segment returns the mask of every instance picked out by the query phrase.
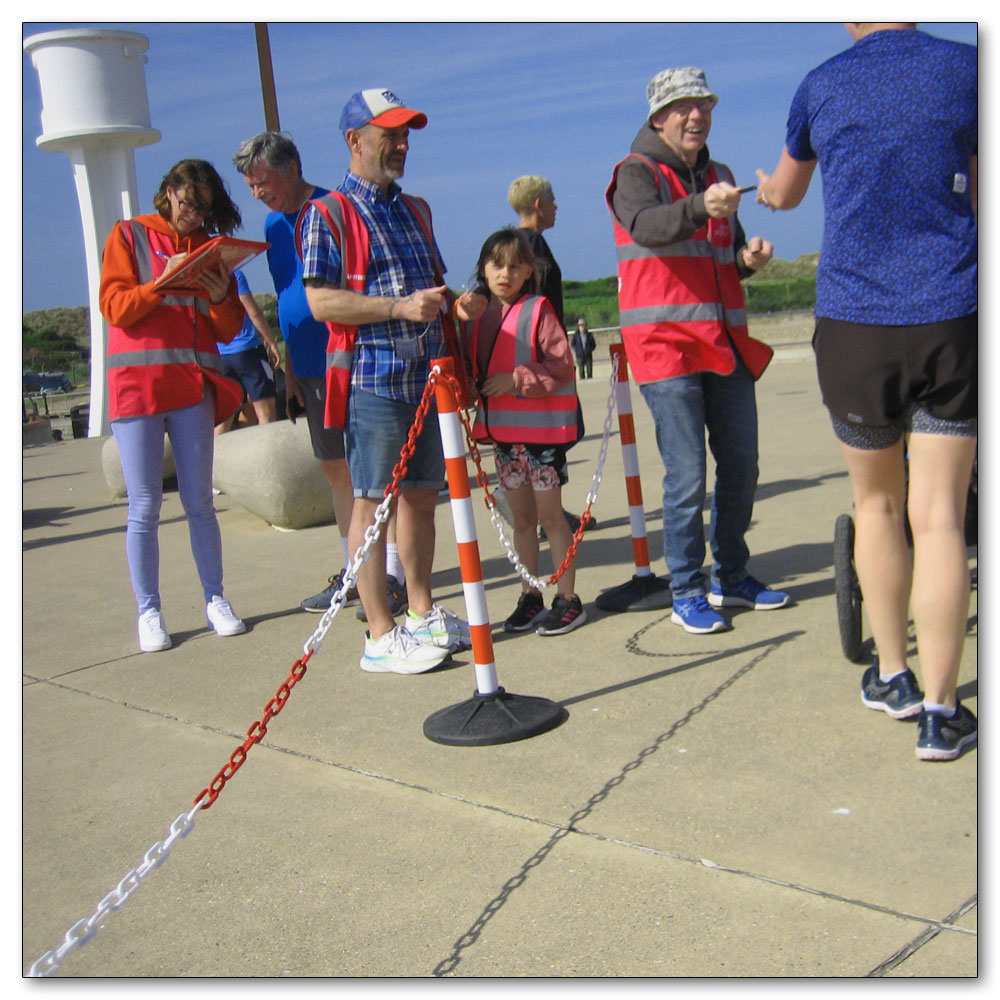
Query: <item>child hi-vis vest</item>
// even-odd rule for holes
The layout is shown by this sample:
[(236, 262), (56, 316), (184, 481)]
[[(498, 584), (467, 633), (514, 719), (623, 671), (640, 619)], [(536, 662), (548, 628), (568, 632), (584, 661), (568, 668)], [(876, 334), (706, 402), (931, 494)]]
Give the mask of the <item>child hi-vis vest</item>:
[[(578, 399), (572, 379), (565, 386), (547, 395), (529, 398), (513, 393), (481, 398), (473, 430), (476, 440), (526, 444), (572, 444), (578, 440)], [(544, 309), (555, 315), (553, 307), (544, 296), (524, 295), (509, 309), (502, 322), (491, 352), (486, 372), (477, 374), (487, 376), (499, 372), (511, 373), (517, 366), (540, 360), (538, 341), (539, 322)], [(472, 328), (470, 353), (474, 363), (477, 358), (480, 321), (476, 320)]]

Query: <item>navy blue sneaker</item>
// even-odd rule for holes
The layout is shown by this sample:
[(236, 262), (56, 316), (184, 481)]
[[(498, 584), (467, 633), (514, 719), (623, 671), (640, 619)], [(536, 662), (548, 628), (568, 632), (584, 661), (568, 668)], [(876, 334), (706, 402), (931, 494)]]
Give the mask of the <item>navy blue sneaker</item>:
[[(330, 607), (334, 593), (341, 588), (344, 575), (343, 570), (335, 576), (329, 578), (327, 587), (317, 594), (302, 601), (299, 606), (307, 612), (316, 613), (325, 613)], [(356, 586), (352, 586), (344, 596), (342, 607), (348, 607), (358, 604), (360, 600)]]
[(748, 575), (737, 584), (723, 585), (717, 580), (712, 580), (708, 600), (713, 607), (744, 607), (756, 610), (770, 610), (785, 606), (790, 600), (788, 593), (770, 589), (753, 577)]
[(977, 720), (974, 714), (964, 706), (958, 703), (955, 715), (951, 717), (935, 712), (921, 711), (918, 723), (918, 736), (915, 756), (922, 760), (952, 760), (957, 758), (969, 747), (976, 743), (978, 735)]
[(671, 622), (680, 625), (689, 633), (698, 634), (712, 633), (725, 630), (727, 625), (724, 619), (717, 613), (712, 608), (704, 595), (697, 595), (689, 598), (674, 598)]
[(909, 669), (888, 681), (882, 681), (879, 675), (879, 664), (877, 656), (875, 662), (863, 675), (861, 689), (861, 698), (864, 705), (869, 708), (884, 711), (892, 718), (898, 720), (912, 717), (922, 711), (924, 697), (919, 687), (916, 677)]

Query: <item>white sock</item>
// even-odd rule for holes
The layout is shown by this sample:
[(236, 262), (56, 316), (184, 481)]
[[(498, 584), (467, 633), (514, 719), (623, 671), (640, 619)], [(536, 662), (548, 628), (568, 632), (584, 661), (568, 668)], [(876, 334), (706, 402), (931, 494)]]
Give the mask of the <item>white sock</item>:
[(386, 572), (394, 577), (401, 584), (405, 584), (405, 578), (403, 568), (398, 555), (398, 546), (394, 543), (386, 543)]
[(924, 711), (938, 713), (950, 718), (957, 712), (957, 704), (954, 710), (943, 704), (935, 703), (925, 700), (923, 704)]
[(904, 667), (904, 668), (893, 673), (886, 675), (880, 671), (879, 678), (883, 683), (887, 683), (896, 677), (906, 672), (908, 668)]
[(341, 537), (341, 543), (345, 567), (349, 563), (350, 557), (348, 542), (347, 538)]

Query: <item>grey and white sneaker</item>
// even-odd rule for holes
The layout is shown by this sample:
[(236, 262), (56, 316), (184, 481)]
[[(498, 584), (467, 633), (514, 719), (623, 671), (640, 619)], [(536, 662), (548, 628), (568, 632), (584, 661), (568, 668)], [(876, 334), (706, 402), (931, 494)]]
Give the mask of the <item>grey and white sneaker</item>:
[(455, 652), (464, 649), (471, 649), (471, 638), (468, 623), (441, 606), (433, 604), (430, 610), (419, 617), (412, 610), (408, 610), (403, 625), (407, 632), (423, 643), (429, 644)]
[(401, 626), (397, 625), (378, 639), (373, 639), (366, 631), (364, 652), (360, 662), (361, 669), (370, 672), (391, 672), (401, 674), (414, 674), (431, 670), (449, 658), (450, 650), (419, 641)]
[(206, 606), (206, 615), (209, 626), (220, 636), (233, 636), (246, 632), (246, 625), (233, 611), (228, 601), (216, 594)]

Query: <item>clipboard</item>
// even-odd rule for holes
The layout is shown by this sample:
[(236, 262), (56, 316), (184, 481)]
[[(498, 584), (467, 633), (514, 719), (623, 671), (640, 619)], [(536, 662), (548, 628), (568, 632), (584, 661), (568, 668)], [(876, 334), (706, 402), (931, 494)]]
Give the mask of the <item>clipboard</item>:
[(216, 236), (191, 253), (182, 265), (156, 281), (153, 285), (153, 290), (166, 290), (187, 292), (193, 294), (205, 294), (203, 290), (195, 284), (197, 278), (204, 270), (217, 268), (222, 261), (230, 272), (265, 251), (270, 247), (270, 243), (244, 240), (226, 236)]

